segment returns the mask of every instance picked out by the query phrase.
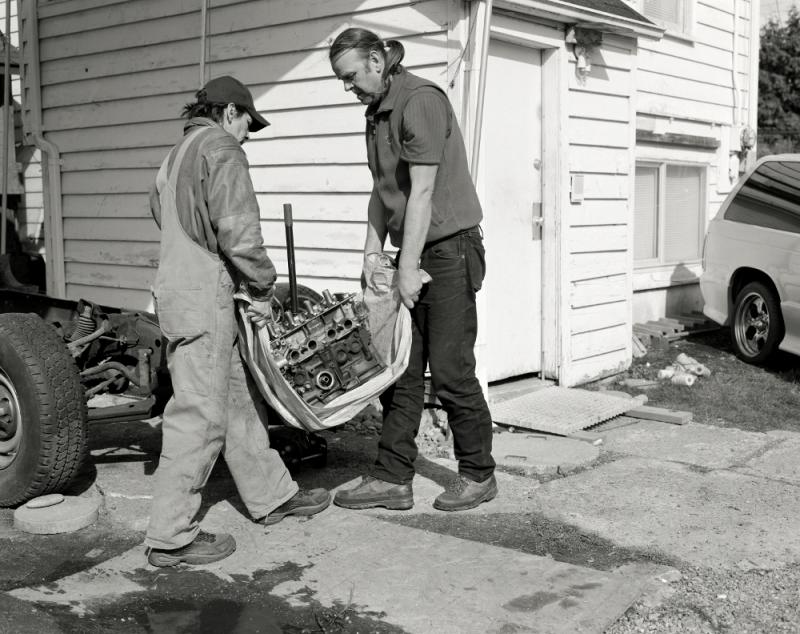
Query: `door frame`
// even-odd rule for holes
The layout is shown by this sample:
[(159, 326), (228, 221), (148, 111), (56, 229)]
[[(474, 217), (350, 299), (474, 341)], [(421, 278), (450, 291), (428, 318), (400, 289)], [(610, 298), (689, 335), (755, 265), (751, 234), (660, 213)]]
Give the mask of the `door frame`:
[[(542, 174), (542, 245), (541, 297), (542, 309), (541, 342), (542, 357), (541, 362), (542, 378), (560, 379), (568, 359), (563, 356), (569, 349), (569, 332), (564, 319), (569, 313), (569, 294), (563, 286), (564, 272), (567, 268), (563, 211), (565, 193), (569, 188), (569, 171), (565, 169), (568, 145), (567, 126), (568, 81), (569, 64), (563, 33), (558, 27), (533, 21), (530, 16), (511, 16), (493, 13), (490, 29), (490, 38), (541, 50), (541, 73), (543, 89), (542, 100)], [(487, 324), (488, 306), (483, 302), (479, 307), (479, 320)], [(473, 93), (470, 102), (478, 98)], [(479, 353), (478, 358), (486, 358)]]

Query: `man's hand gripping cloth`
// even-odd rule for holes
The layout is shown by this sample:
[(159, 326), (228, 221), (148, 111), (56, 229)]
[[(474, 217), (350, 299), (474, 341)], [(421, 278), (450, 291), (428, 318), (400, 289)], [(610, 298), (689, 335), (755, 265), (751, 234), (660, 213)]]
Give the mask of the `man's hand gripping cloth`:
[(269, 404), (288, 425), (308, 431), (316, 431), (337, 426), (347, 422), (400, 377), (407, 367), (411, 343), (411, 319), (409, 311), (401, 302), (396, 282), (396, 271), (390, 258), (382, 254), (370, 254), (366, 259), (364, 272), (366, 283), (363, 299), (368, 311), (368, 323), (374, 349), (384, 367), (382, 371), (358, 386), (344, 393), (322, 406), (309, 406), (286, 380), (271, 353), (269, 330), (252, 323), (246, 312), (251, 300), (247, 292), (241, 290), (235, 294), (239, 318), (240, 340), (248, 366), (263, 396)]

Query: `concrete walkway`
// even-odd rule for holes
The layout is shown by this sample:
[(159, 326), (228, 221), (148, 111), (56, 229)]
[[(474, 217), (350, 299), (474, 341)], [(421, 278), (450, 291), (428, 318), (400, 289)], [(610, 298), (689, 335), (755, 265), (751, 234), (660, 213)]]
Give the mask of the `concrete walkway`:
[[(761, 434), (694, 424), (679, 426), (619, 417), (587, 435), (587, 440), (563, 439), (540, 434), (496, 434), (495, 450), (501, 494), (496, 500), (458, 516), (499, 517), (507, 513), (536, 513), (606, 539), (621, 547), (656, 550), (673, 560), (704, 566), (767, 568), (800, 561), (800, 536), (795, 529), (800, 510), (798, 454), (800, 435), (785, 432)], [(273, 573), (269, 594), (291, 606), (347, 607), (385, 627), (376, 631), (479, 633), (490, 632), (601, 632), (644, 592), (650, 592), (667, 574), (666, 568), (632, 564), (612, 573), (573, 565), (479, 542), (400, 525), (380, 510), (353, 512), (334, 507), (307, 521), (289, 518), (266, 531), (248, 521), (226, 498), (209, 508), (203, 527), (233, 532), (240, 547), (232, 557), (203, 569), (223, 583), (236, 583)], [(6, 598), (41, 610), (53, 605), (90, 619), (114, 601), (152, 591), (166, 573), (145, 566), (143, 548), (137, 547), (94, 567), (51, 584), (14, 590)], [(98, 465), (98, 485), (104, 496), (106, 516), (116, 522), (141, 531), (145, 525), (152, 479), (138, 462), (121, 460)], [(451, 460), (432, 460), (415, 480), (415, 508), (390, 517), (436, 514), (429, 504), (443, 488), (430, 469), (455, 469)], [(547, 476), (541, 484), (534, 474)]]

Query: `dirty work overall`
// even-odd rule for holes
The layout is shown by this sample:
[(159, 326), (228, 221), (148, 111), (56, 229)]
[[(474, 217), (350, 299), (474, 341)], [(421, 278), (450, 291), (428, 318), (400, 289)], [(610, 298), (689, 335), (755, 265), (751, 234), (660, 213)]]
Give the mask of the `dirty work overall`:
[[(189, 237), (180, 223), (176, 206), (176, 183), (186, 150), (191, 143), (204, 143), (204, 128), (188, 135), (178, 147), (172, 170), (168, 170), (169, 156), (163, 162), (157, 180), (161, 209), (161, 242), (160, 261), (154, 289), (157, 314), (162, 332), (168, 341), (167, 357), (174, 393), (165, 409), (162, 426), (163, 446), (155, 478), (154, 495), (146, 541), (146, 546), (162, 549), (179, 548), (193, 541), (200, 528), (195, 518), (201, 503), (201, 492), (221, 449), (241, 497), (253, 518), (263, 517), (294, 495), (298, 489), (277, 452), (270, 448), (265, 425), (266, 413), (250, 377), (246, 374), (237, 347), (237, 328), (233, 297), (234, 283), (224, 260), (203, 248)], [(258, 399), (262, 412), (256, 409), (254, 394)]]

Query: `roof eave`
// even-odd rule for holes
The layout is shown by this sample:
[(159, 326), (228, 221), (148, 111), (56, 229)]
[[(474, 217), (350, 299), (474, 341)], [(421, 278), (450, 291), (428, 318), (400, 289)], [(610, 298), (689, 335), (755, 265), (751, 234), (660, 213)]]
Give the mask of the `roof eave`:
[(567, 24), (574, 24), (586, 28), (594, 28), (604, 31), (632, 37), (641, 37), (654, 40), (660, 40), (666, 30), (648, 21), (643, 22), (620, 16), (577, 6), (561, 0), (494, 0), (494, 6), (498, 9), (540, 17)]

